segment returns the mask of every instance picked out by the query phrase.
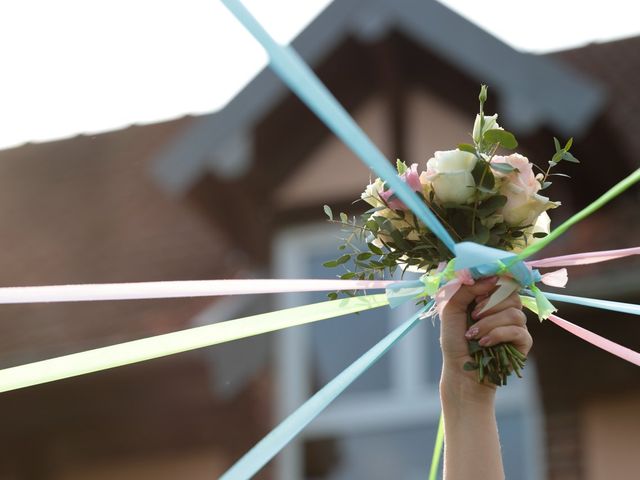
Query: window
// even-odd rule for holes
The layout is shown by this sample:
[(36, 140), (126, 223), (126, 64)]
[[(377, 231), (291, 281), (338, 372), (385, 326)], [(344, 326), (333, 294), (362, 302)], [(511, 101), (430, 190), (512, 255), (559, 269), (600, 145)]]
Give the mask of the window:
[[(411, 479), (425, 478), (429, 466), (440, 407), (437, 387), (441, 365), (437, 326), (425, 320), (404, 338), (314, 421), (301, 434), (278, 458), (277, 479), (288, 480), (306, 478), (312, 480), (374, 479), (378, 478)], [(289, 329), (279, 334), (276, 341), (278, 418), (283, 419), (397, 325), (405, 320), (416, 310), (412, 304), (393, 310), (386, 308)], [(499, 391), (497, 402), (497, 412), (507, 477), (540, 480), (543, 470), (540, 416), (534, 364), (527, 365), (525, 379), (516, 381)], [(313, 225), (291, 229), (282, 233), (277, 240), (274, 255), (275, 275), (284, 278), (332, 278), (336, 272), (322, 267), (322, 262), (335, 257), (338, 231), (327, 226)], [(326, 299), (326, 293), (297, 293), (280, 296), (278, 308), (283, 308)]]

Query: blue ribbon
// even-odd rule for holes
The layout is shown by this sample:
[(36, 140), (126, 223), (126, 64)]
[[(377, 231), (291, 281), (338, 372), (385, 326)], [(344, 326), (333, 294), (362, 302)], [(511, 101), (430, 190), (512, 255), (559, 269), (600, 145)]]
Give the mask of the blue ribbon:
[(409, 188), (398, 176), (396, 171), (382, 153), (357, 124), (306, 64), (293, 49), (276, 43), (243, 5), (237, 0), (221, 0), (225, 5), (266, 50), (270, 58), (270, 65), (290, 88), (348, 147), (382, 179), (386, 181), (389, 186), (394, 192), (413, 212), (447, 247), (451, 251), (455, 253), (455, 242), (447, 231), (416, 193)]
[(636, 315), (640, 315), (640, 305), (636, 305), (625, 303), (606, 300), (597, 299), (553, 293), (543, 292), (544, 295), (551, 300), (568, 303), (591, 307)]

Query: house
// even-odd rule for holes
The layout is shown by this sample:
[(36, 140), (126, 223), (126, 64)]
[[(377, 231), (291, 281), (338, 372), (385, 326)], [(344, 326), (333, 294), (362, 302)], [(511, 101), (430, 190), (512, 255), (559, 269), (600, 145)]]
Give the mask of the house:
[[(0, 217), (5, 224), (6, 253), (1, 276), (4, 285), (16, 285), (221, 278), (332, 276), (320, 264), (335, 252), (334, 231), (323, 219), (322, 204), (356, 213), (353, 201), (369, 178), (369, 172), (268, 70), (263, 71), (220, 113), (0, 151)], [(523, 152), (543, 164), (552, 151), (551, 136), (574, 137), (581, 167), (571, 169), (572, 182), (557, 181), (552, 194), (565, 204), (559, 216), (568, 216), (639, 165), (640, 144), (631, 126), (640, 109), (640, 99), (634, 89), (640, 70), (637, 38), (539, 57), (516, 52), (434, 1), (372, 2), (341, 0), (328, 7), (293, 44), (387, 156), (422, 163), (434, 152), (467, 140), (477, 106), (476, 93), (481, 81), (490, 85), (490, 111), (500, 111), (502, 122), (517, 134)], [(313, 392), (370, 347), (409, 312), (384, 312), (325, 322), (177, 356), (3, 394), (0, 403), (5, 416), (0, 437), (0, 479), (209, 478), (219, 474)], [(535, 358), (524, 379), (502, 390), (498, 406), (505, 462), (510, 479), (632, 478), (637, 467), (633, 445), (640, 441), (634, 407), (640, 399), (640, 379), (637, 369), (551, 326), (531, 321)], [(437, 422), (438, 330), (425, 322), (347, 391), (262, 473), (259, 478), (423, 478)], [(7, 366), (315, 300), (322, 296), (284, 295), (264, 298), (160, 300), (2, 307), (1, 363)], [(630, 247), (639, 240), (637, 188), (568, 233), (549, 253)], [(571, 291), (637, 303), (640, 284), (635, 261), (572, 270)], [(640, 349), (640, 328), (621, 315), (562, 306), (561, 315), (634, 349)]]

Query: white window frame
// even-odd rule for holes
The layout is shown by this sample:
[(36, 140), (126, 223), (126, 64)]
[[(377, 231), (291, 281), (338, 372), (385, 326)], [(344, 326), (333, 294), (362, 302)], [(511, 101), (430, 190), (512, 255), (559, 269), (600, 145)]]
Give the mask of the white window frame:
[[(391, 358), (390, 391), (382, 393), (358, 392), (340, 398), (307, 427), (278, 457), (276, 464), (276, 478), (283, 480), (298, 480), (304, 477), (303, 441), (328, 436), (380, 431), (420, 425), (434, 426), (440, 411), (438, 388), (431, 388), (424, 383), (427, 357), (422, 336), (409, 333), (398, 346), (387, 353)], [(310, 378), (310, 327), (303, 326), (285, 330), (276, 336), (276, 384), (275, 417), (280, 422), (313, 394)], [(542, 415), (536, 386), (535, 367), (531, 361), (527, 368), (528, 383), (515, 381), (497, 395), (496, 408), (499, 414), (506, 414), (524, 409), (531, 414), (525, 416), (527, 463), (523, 468), (523, 480), (538, 480), (542, 478), (545, 463), (542, 439)], [(276, 278), (310, 278), (306, 269), (308, 256), (312, 252), (326, 248), (327, 243), (338, 237), (339, 231), (328, 224), (309, 224), (285, 229), (276, 236), (273, 254), (273, 267)], [(276, 298), (276, 308), (289, 308), (300, 304), (300, 294), (282, 294)], [(415, 310), (414, 305), (408, 304), (395, 310), (391, 323), (395, 326), (407, 319)]]

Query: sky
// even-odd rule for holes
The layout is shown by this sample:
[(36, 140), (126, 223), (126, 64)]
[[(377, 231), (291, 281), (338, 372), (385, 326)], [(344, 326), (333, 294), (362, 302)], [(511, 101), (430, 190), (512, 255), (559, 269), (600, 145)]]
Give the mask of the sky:
[[(0, 149), (34, 141), (44, 141), (123, 128), (129, 125), (158, 122), (190, 114), (210, 113), (221, 108), (266, 65), (266, 56), (261, 49), (217, 0), (20, 0), (0, 3)], [(485, 0), (481, 3), (468, 0), (439, 0), (513, 47), (523, 51), (541, 53), (640, 34), (636, 2), (625, 0), (607, 0), (605, 10), (603, 2)], [(245, 4), (279, 42), (289, 43), (331, 0), (244, 0)]]

